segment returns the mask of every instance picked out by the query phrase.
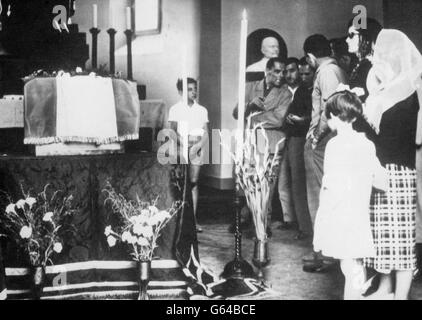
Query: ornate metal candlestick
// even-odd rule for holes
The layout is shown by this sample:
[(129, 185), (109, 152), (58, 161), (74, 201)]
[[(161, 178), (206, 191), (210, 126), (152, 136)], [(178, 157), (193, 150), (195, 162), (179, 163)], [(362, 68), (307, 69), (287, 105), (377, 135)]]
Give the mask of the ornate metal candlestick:
[(110, 39), (110, 74), (114, 75), (115, 73), (115, 35), (117, 32), (115, 29), (111, 28), (107, 30), (108, 35), (109, 33)]
[(97, 28), (92, 28), (89, 30), (92, 35), (92, 69), (97, 69), (97, 61), (98, 43), (98, 34), (102, 31)]
[(124, 32), (126, 36), (127, 42), (127, 76), (128, 80), (133, 80), (132, 63), (132, 41), (133, 31), (129, 29)]
[(236, 178), (234, 205), (235, 203), (235, 255), (234, 260), (230, 262), (226, 265), (222, 274), (223, 278), (227, 279), (227, 290), (232, 290), (236, 286), (229, 280), (237, 280), (245, 278), (250, 278), (255, 276), (252, 266), (246, 261), (242, 258), (241, 253), (241, 240), (242, 236), (240, 228), (241, 212), (242, 207), (240, 194), (240, 187), (238, 182)]

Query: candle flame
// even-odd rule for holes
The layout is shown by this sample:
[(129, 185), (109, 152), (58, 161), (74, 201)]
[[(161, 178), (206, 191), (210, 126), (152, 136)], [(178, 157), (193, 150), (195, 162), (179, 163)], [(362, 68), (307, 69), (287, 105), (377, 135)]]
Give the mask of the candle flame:
[(242, 19), (245, 20), (247, 19), (247, 12), (245, 8), (242, 13)]

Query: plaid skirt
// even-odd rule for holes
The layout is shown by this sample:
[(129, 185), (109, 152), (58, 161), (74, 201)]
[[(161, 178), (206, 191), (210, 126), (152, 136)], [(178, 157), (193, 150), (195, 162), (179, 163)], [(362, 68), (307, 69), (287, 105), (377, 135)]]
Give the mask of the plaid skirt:
[(394, 270), (398, 270), (403, 271), (416, 269), (416, 253), (415, 249), (416, 239), (416, 224), (415, 219), (417, 203), (416, 194), (416, 170), (405, 167), (392, 164), (386, 166), (389, 176), (389, 190), (385, 193), (373, 192), (371, 199), (370, 210), (371, 227), (373, 235), (374, 244), (376, 251), (376, 256), (372, 258), (365, 258), (364, 262), (367, 267), (373, 268), (379, 272), (387, 274)]

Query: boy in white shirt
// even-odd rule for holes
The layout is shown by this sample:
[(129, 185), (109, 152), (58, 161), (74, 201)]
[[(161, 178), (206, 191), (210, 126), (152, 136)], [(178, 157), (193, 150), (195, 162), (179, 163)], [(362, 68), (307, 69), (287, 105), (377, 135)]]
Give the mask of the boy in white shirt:
[[(198, 186), (198, 182), (201, 165), (203, 164), (203, 160), (204, 154), (203, 149), (208, 141), (208, 112), (206, 108), (200, 105), (195, 101), (197, 97), (197, 81), (191, 78), (187, 78), (188, 100), (188, 105), (181, 101), (171, 107), (169, 111), (169, 116), (168, 120), (172, 129), (179, 133), (178, 134), (180, 145), (183, 145), (183, 140), (180, 141), (181, 128), (184, 127), (187, 129), (188, 137), (188, 143), (189, 157), (188, 161), (190, 182), (191, 182), (192, 192), (193, 209), (195, 218), (196, 220), (199, 193)], [(183, 96), (183, 82), (179, 78), (176, 85), (180, 96)], [(197, 232), (202, 232), (202, 228), (197, 225)]]

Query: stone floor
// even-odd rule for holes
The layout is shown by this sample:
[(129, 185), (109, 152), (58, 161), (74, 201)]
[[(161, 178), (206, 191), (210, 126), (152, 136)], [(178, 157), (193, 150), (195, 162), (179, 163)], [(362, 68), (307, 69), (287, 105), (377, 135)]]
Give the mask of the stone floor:
[[(265, 270), (267, 285), (280, 294), (275, 299), (304, 300), (335, 300), (342, 299), (343, 277), (338, 267), (334, 267), (330, 272), (321, 274), (317, 273), (306, 273), (302, 271), (301, 258), (310, 252), (310, 241), (302, 241), (294, 240), (295, 231), (277, 229), (281, 222), (275, 221), (272, 224), (273, 237), (269, 240), (271, 262)], [(221, 273), (226, 263), (233, 259), (234, 251), (234, 235), (227, 230), (233, 218), (232, 199), (232, 192), (202, 188), (201, 192), (198, 216), (198, 222), (203, 228), (204, 232), (198, 234), (200, 256), (201, 262), (217, 274)], [(242, 241), (242, 257), (252, 264), (253, 248), (253, 240), (249, 237), (243, 236)], [(422, 281), (412, 283), (411, 299), (422, 300)]]

